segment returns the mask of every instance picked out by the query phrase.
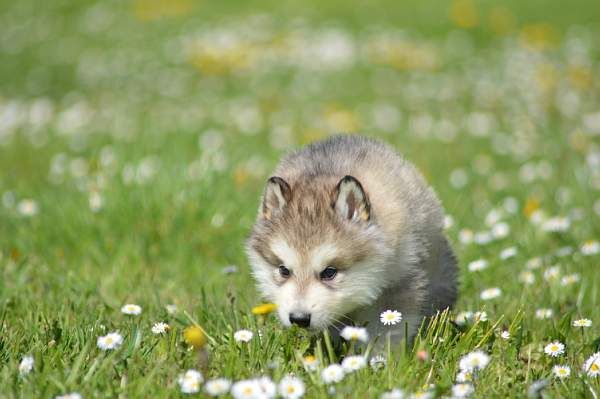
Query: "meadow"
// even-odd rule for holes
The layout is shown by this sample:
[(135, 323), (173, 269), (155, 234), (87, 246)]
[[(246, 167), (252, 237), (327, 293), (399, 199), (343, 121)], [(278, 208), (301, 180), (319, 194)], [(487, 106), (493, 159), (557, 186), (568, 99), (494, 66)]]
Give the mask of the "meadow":
[[(355, 8), (342, 1), (195, 2), (191, 0), (75, 1), (0, 1), (0, 398), (52, 398), (72, 394), (71, 398), (206, 397), (237, 381), (227, 397), (274, 397), (274, 388), (284, 397), (390, 398), (395, 397), (598, 397), (600, 393), (600, 37), (600, 6), (596, 1), (421, 1), (413, 5), (389, 1), (361, 2)], [(445, 205), (447, 234), (458, 256), (461, 271), (459, 300), (453, 312), (441, 314), (411, 343), (389, 346), (375, 359), (372, 345), (332, 344), (328, 335), (283, 328), (257, 294), (243, 249), (268, 174), (284, 152), (338, 132), (361, 134), (388, 142), (419, 168)]]

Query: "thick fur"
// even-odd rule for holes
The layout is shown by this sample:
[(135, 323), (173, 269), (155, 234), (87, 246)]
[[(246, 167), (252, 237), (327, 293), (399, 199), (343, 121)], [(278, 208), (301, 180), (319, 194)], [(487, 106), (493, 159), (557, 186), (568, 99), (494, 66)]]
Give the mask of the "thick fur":
[[(323, 329), (339, 323), (365, 324), (373, 336), (385, 330), (379, 321), (379, 314), (388, 308), (401, 311), (412, 336), (425, 317), (453, 305), (457, 295), (456, 278), (457, 270), (455, 257), (443, 232), (443, 210), (435, 194), (415, 168), (387, 145), (365, 137), (344, 135), (317, 142), (286, 156), (277, 167), (267, 185), (253, 230), (247, 244), (247, 252), (259, 290), (267, 299), (276, 303), (282, 324), (289, 326), (289, 312), (311, 313), (311, 328)], [(318, 273), (331, 264), (340, 270), (332, 281), (321, 281)], [(278, 269), (282, 264), (293, 273), (289, 278), (281, 278)], [(402, 322), (393, 332), (395, 338), (403, 338), (404, 326)]]

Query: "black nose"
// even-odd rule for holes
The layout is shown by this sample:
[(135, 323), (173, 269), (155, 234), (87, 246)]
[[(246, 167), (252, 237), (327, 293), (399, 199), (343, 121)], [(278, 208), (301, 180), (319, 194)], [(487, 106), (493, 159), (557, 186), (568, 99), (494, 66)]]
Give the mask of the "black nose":
[(289, 318), (290, 322), (299, 326), (305, 328), (310, 326), (310, 322), (311, 316), (309, 313), (290, 313)]

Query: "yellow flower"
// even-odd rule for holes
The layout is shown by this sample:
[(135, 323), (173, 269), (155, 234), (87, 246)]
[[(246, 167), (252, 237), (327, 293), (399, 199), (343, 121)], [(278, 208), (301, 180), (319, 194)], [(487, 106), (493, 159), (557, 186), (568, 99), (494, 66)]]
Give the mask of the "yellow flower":
[(256, 306), (251, 309), (252, 313), (256, 315), (266, 315), (276, 310), (277, 306), (276, 304), (270, 303), (264, 303), (266, 304), (261, 304)]
[(205, 345), (207, 341), (207, 337), (204, 331), (201, 327), (197, 326), (191, 326), (187, 328), (183, 331), (184, 338), (186, 343), (191, 346), (195, 349), (200, 349)]

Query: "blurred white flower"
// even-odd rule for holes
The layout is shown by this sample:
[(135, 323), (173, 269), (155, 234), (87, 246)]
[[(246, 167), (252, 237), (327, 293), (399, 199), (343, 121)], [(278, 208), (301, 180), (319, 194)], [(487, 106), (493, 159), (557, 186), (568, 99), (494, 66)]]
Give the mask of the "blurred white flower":
[(166, 323), (162, 322), (158, 322), (154, 324), (151, 329), (152, 333), (157, 334), (162, 334), (166, 333), (169, 330), (170, 326)]
[(33, 370), (34, 364), (34, 359), (33, 357), (28, 355), (29, 356), (24, 356), (21, 361), (18, 368), (19, 369), (19, 373), (22, 377), (28, 374)]
[(581, 254), (587, 256), (595, 255), (596, 254), (600, 253), (600, 242), (594, 240), (590, 240), (585, 242), (581, 245), (580, 250)]
[(205, 380), (200, 372), (196, 370), (191, 369), (182, 374), (178, 378), (178, 383), (180, 387), (181, 392), (184, 393), (191, 394), (199, 392), (201, 384)]
[(123, 341), (123, 337), (117, 332), (112, 332), (106, 335), (98, 337), (97, 341), (97, 345), (100, 349), (105, 350), (111, 350), (116, 349), (122, 345)]
[(472, 385), (467, 383), (458, 383), (453, 386), (451, 392), (452, 390), (452, 397), (455, 398), (462, 398), (469, 397), (474, 391), (474, 389)]
[(344, 368), (337, 364), (333, 364), (322, 370), (321, 376), (324, 383), (328, 384), (340, 382), (344, 378), (345, 374)]
[(279, 386), (279, 393), (283, 398), (288, 399), (295, 399), (299, 398), (303, 396), (305, 392), (305, 386), (302, 380), (296, 377), (290, 376), (286, 376), (280, 381)]
[(242, 329), (243, 330), (239, 330), (234, 333), (234, 337), (235, 341), (240, 342), (248, 342), (252, 339), (253, 335), (253, 333), (252, 332), (248, 330)]
[(402, 319), (402, 313), (396, 310), (390, 310), (388, 309), (380, 314), (380, 322), (385, 325), (395, 325), (399, 323)]
[(473, 351), (462, 357), (459, 362), (459, 366), (460, 370), (472, 372), (484, 369), (489, 364), (490, 358), (487, 354), (481, 351)]
[(207, 394), (214, 397), (223, 395), (229, 392), (231, 385), (231, 381), (227, 379), (223, 378), (217, 378), (209, 380), (205, 383), (204, 389)]
[(348, 356), (344, 358), (341, 364), (341, 365), (345, 372), (350, 372), (358, 370), (364, 368), (366, 364), (366, 360), (364, 356), (356, 355), (354, 356)]
[(126, 304), (121, 308), (121, 312), (128, 315), (137, 315), (141, 314), (142, 310), (142, 309), (139, 305), (133, 304)]
[(22, 199), (17, 205), (17, 212), (22, 216), (26, 217), (30, 217), (35, 216), (38, 212), (39, 208), (37, 202), (31, 199)]
[(538, 319), (548, 319), (552, 317), (553, 315), (553, 310), (548, 308), (539, 308), (541, 309), (537, 309), (535, 313), (535, 317)]
[(569, 366), (565, 365), (555, 365), (552, 369), (553, 374), (558, 378), (565, 378), (570, 376), (571, 370)]
[(483, 259), (479, 259), (477, 260), (471, 261), (468, 265), (468, 270), (472, 272), (477, 271), (483, 270), (483, 269), (487, 268), (489, 262)]
[(367, 332), (366, 328), (349, 326), (345, 326), (339, 335), (347, 341), (356, 341), (367, 342), (369, 338), (368, 332)]
[(486, 289), (481, 292), (480, 297), (483, 300), (489, 300), (497, 298), (501, 296), (502, 292), (500, 288), (495, 287), (493, 288)]

